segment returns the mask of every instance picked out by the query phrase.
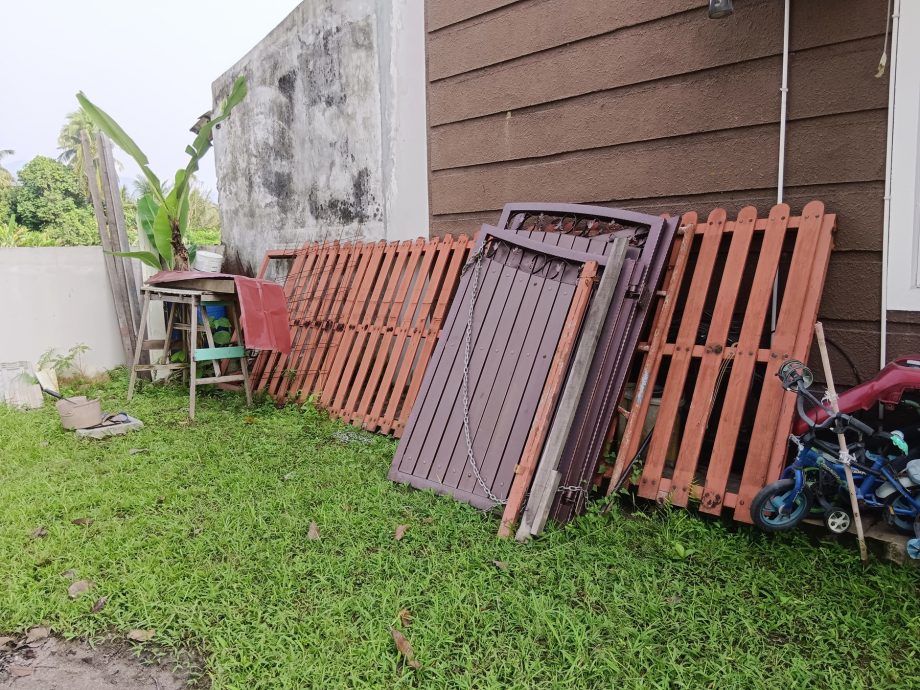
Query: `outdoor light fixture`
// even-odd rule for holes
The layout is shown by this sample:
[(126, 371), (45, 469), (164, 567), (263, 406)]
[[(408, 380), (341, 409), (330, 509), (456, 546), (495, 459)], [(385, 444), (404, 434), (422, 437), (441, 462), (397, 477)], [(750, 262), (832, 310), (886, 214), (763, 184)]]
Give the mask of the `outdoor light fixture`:
[(725, 17), (733, 13), (733, 5), (732, 0), (709, 0), (708, 17), (711, 19), (715, 19)]

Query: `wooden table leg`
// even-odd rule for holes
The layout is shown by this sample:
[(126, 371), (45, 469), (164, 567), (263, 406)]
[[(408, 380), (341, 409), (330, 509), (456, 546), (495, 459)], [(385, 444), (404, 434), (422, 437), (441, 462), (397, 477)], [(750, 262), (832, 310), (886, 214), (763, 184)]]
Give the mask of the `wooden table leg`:
[(139, 363), (146, 333), (147, 320), (149, 308), (150, 298), (149, 293), (145, 293), (135, 346), (135, 350), (129, 380), (129, 384), (127, 396), (128, 401), (132, 400), (137, 377), (137, 367)]

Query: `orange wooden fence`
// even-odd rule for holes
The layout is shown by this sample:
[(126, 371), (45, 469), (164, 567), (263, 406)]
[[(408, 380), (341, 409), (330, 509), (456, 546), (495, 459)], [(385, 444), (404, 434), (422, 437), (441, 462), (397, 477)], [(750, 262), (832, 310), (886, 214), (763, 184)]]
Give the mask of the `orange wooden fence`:
[[(750, 523), (750, 501), (766, 482), (776, 480), (784, 465), (796, 396), (786, 395), (774, 373), (787, 358), (807, 359), (832, 245), (835, 215), (825, 214), (822, 202), (812, 201), (795, 217), (786, 204), (774, 206), (767, 219), (758, 219), (754, 207), (743, 208), (735, 221), (727, 221), (724, 209), (713, 210), (706, 223), (697, 223), (696, 213), (687, 213), (682, 220), (683, 237), (673, 253), (668, 284), (645, 350), (633, 406), (609, 476), (618, 478), (639, 449), (656, 384), (661, 389), (659, 409), (637, 487), (641, 496), (684, 506), (697, 499), (703, 512), (719, 514), (723, 508), (734, 508), (734, 519)], [(681, 407), (688, 404), (676, 458), (673, 452), (675, 426)], [(774, 331), (771, 309), (775, 280), (778, 287), (778, 306)]]
[(284, 286), (290, 315), (292, 350), (289, 355), (264, 352), (259, 355), (253, 369), (254, 387), (268, 392), (277, 402), (305, 401), (310, 395), (334, 416), (373, 431), (399, 436), (406, 422), (472, 243), (468, 236), (447, 237), (388, 243), (309, 243), (298, 249), (269, 252), (262, 264), (260, 278), (272, 260), (286, 260), (292, 262)]

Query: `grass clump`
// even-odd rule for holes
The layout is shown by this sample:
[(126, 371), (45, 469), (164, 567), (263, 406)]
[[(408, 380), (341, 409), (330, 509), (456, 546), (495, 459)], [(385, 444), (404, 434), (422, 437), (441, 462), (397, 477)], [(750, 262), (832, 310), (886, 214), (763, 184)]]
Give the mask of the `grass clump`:
[[(674, 510), (632, 515), (591, 513), (527, 546), (495, 539), (497, 519), (446, 498), (393, 485), (385, 477), (396, 443), (381, 437), (356, 435), (311, 407), (277, 409), (267, 401), (247, 409), (235, 393), (200, 394), (196, 422), (188, 423), (185, 389), (147, 385), (131, 403), (124, 402), (125, 375), (94, 388), (108, 411), (126, 410), (147, 424), (141, 432), (100, 442), (81, 441), (61, 429), (52, 406), (34, 412), (0, 411), (0, 633), (16, 632), (44, 622), (66, 637), (122, 637), (131, 629), (155, 630), (152, 645), (199, 653), (213, 688), (648, 688), (905, 687), (920, 674), (920, 601), (917, 570), (874, 563), (864, 571), (854, 553), (832, 545), (813, 548), (799, 535), (774, 539)], [(421, 668), (411, 668), (392, 642), (391, 626), (410, 641)], [(70, 600), (65, 570), (96, 583), (90, 593)], [(108, 602), (97, 614), (90, 607), (103, 595)], [(402, 539), (393, 538), (398, 525), (409, 525)], [(73, 525), (78, 518), (92, 518), (91, 525)], [(40, 526), (48, 536), (31, 537)], [(320, 539), (310, 539), (314, 522)]]

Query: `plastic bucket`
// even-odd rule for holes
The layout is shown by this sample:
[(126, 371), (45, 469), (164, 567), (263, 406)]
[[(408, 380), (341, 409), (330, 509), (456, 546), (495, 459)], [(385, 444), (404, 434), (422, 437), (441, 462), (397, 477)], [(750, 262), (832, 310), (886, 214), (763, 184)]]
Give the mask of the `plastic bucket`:
[(222, 267), (223, 256), (214, 252), (203, 250), (198, 250), (193, 264), (193, 268), (198, 271), (207, 272), (220, 272)]
[(83, 429), (95, 426), (102, 422), (101, 405), (99, 399), (88, 399), (82, 395), (57, 401), (56, 406), (64, 429)]

